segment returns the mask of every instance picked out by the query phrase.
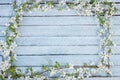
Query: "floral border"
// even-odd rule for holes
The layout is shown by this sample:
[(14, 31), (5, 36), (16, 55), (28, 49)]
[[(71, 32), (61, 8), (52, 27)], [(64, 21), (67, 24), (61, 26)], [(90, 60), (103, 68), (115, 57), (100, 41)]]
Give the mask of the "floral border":
[[(111, 19), (113, 15), (117, 12), (117, 7), (116, 9), (115, 4), (106, 0), (105, 1), (101, 0), (91, 0), (90, 2), (81, 0), (73, 0), (72, 2), (68, 2), (65, 0), (60, 1), (59, 4), (56, 5), (53, 1), (46, 1), (44, 5), (41, 5), (41, 2), (38, 2), (34, 0), (30, 0), (32, 1), (27, 1), (21, 4), (16, 2), (13, 3), (13, 8), (15, 12), (15, 14), (13, 18), (12, 16), (7, 24), (6, 23), (7, 28), (4, 32), (3, 30), (2, 32), (5, 37), (5, 40), (1, 40), (0, 43), (0, 48), (1, 54), (3, 58), (3, 61), (0, 62), (0, 80), (12, 79), (15, 80), (19, 79), (22, 80), (31, 80), (32, 78), (35, 80), (49, 80), (52, 76), (52, 79), (57, 80), (62, 78), (62, 80), (82, 80), (87, 77), (92, 76), (100, 72), (100, 71), (104, 71), (109, 75), (113, 74), (112, 73), (109, 68), (111, 67), (112, 63), (110, 60), (110, 56), (112, 55), (112, 49), (111, 49), (114, 44), (114, 43), (111, 38), (112, 34), (113, 34), (112, 29)], [(20, 21), (22, 20), (23, 12), (29, 12), (36, 8), (39, 9), (39, 10), (44, 12), (48, 10), (52, 10), (52, 9), (56, 8), (60, 11), (62, 11), (64, 9), (70, 10), (73, 9), (79, 14), (77, 15), (82, 15), (86, 16), (95, 15), (95, 16), (99, 22), (99, 24), (98, 24), (100, 27), (98, 33), (101, 39), (100, 44), (100, 58), (98, 64), (88, 65), (90, 64), (84, 64), (83, 67), (76, 67), (69, 64), (65, 64), (63, 67), (59, 62), (57, 62), (53, 65), (48, 65), (50, 66), (44, 65), (42, 66), (42, 70), (41, 72), (37, 72), (30, 68), (27, 69), (27, 73), (22, 72), (22, 70), (18, 69), (17, 68), (14, 63), (16, 59), (16, 54), (14, 51), (15, 47), (17, 47), (17, 42), (16, 44), (15, 40), (18, 36), (18, 33), (17, 28), (21, 27), (20, 26)], [(54, 74), (60, 74), (56, 76), (58, 77), (53, 77), (56, 75)]]

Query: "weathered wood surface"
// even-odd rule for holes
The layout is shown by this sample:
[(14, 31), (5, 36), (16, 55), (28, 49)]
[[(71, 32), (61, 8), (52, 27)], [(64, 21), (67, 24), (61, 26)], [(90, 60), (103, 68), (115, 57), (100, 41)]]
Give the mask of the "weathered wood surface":
[[(21, 26), (18, 30), (20, 34), (20, 37), (15, 40), (18, 42), (18, 46), (15, 50), (18, 56), (17, 55), (17, 60), (15, 64), (24, 71), (26, 67), (30, 67), (29, 66), (34, 68), (34, 70), (39, 70), (41, 65), (46, 64), (50, 61), (54, 63), (55, 61), (59, 61), (61, 64), (70, 63), (76, 65), (81, 65), (84, 63), (89, 63), (93, 62), (97, 63), (99, 57), (98, 55), (100, 51), (99, 50), (99, 39), (100, 39), (97, 35), (97, 31), (99, 30), (99, 26), (97, 26), (98, 22), (94, 16), (78, 16), (75, 10), (71, 10), (71, 11), (64, 10), (61, 12), (57, 11), (57, 9), (53, 9), (55, 10), (45, 12), (41, 12), (38, 10), (34, 10), (30, 13), (25, 12), (23, 16), (23, 20), (21, 22)], [(112, 2), (116, 2), (116, 6), (119, 10), (118, 13), (113, 16), (113, 22), (112, 20), (113, 26), (113, 30), (114, 34), (113, 35), (113, 39), (116, 44), (116, 45), (113, 49), (113, 55), (111, 56), (111, 60), (114, 64), (114, 65), (111, 69), (112, 73), (113, 71), (113, 76), (109, 77), (102, 73), (95, 76), (97, 76), (98, 77), (93, 77), (85, 80), (119, 80), (120, 78), (120, 60), (119, 62), (120, 56), (120, 1), (118, 0), (109, 0)], [(15, 0), (0, 0), (0, 32), (2, 32), (1, 31), (6, 29), (5, 25), (9, 20), (10, 15), (11, 17), (12, 10), (11, 3)], [(1, 33), (0, 33), (0, 39), (4, 39), (4, 38)], [(1, 56), (0, 55), (0, 60), (2, 60)], [(23, 2), (26, 0), (22, 0)]]

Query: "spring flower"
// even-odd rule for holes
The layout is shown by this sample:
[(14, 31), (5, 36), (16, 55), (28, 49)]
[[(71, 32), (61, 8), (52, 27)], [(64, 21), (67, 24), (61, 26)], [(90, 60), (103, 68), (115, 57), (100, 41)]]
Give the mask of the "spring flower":
[(1, 33), (5, 36), (6, 35), (6, 31), (2, 31)]

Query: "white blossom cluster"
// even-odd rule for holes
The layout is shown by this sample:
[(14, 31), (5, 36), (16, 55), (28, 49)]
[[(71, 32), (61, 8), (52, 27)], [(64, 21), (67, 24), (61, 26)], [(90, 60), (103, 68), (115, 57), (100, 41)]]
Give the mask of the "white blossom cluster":
[[(1, 40), (0, 43), (0, 52), (4, 60), (2, 61), (0, 61), (0, 75), (5, 76), (6, 76), (4, 72), (8, 69), (9, 69), (11, 65), (10, 60), (10, 51), (13, 51), (16, 46), (16, 43), (12, 43), (9, 49), (8, 46), (9, 45), (5, 44), (7, 43)], [(16, 55), (13, 56), (16, 57)]]
[(10, 47), (8, 49), (8, 45), (6, 44), (7, 43), (1, 40), (0, 42), (0, 46), (1, 56), (2, 54), (3, 58), (5, 58), (9, 57), (10, 54), (11, 53), (9, 52), (14, 50), (15, 47), (16, 49), (17, 45), (15, 42), (11, 43)]
[[(111, 18), (115, 13), (114, 9), (115, 9), (114, 3), (112, 4), (111, 5), (110, 10), (106, 11), (104, 15), (104, 18), (100, 19), (98, 19), (102, 21), (102, 25), (101, 28), (98, 33), (99, 33), (99, 35), (101, 38), (100, 46), (101, 50), (100, 55), (100, 61), (98, 65), (99, 69), (98, 67), (98, 71), (101, 71), (102, 70), (106, 72), (111, 75), (112, 73), (109, 68), (109, 67), (113, 65), (113, 64), (110, 60), (110, 58), (112, 54), (112, 46), (114, 46), (115, 45), (111, 37), (112, 37), (112, 33), (113, 34), (111, 21), (112, 19)], [(99, 10), (102, 10), (100, 11), (101, 13), (104, 9), (104, 8)], [(102, 5), (106, 7), (105, 8), (110, 6), (106, 5), (108, 6)]]
[(54, 8), (54, 4), (53, 6), (51, 1), (51, 3), (48, 2), (47, 1), (43, 7), (42, 5), (40, 9), (45, 12)]
[(84, 16), (88, 15), (87, 16), (93, 15), (92, 10), (92, 5), (90, 4), (85, 3), (87, 2), (81, 1), (81, 2), (73, 8), (78, 11), (76, 12), (80, 15), (86, 15)]
[(8, 62), (10, 61), (8, 60), (4, 61), (1, 61), (0, 64), (0, 75), (4, 75), (5, 77), (5, 74), (1, 72), (7, 71), (6, 70), (8, 69), (10, 69), (8, 68), (12, 65)]

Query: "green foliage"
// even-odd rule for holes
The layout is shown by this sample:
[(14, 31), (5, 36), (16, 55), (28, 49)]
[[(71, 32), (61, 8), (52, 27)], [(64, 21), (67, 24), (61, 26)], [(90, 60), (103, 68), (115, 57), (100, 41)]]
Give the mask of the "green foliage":
[(53, 1), (46, 1), (46, 3), (47, 5), (55, 7), (55, 5)]
[(53, 78), (53, 80), (58, 80), (58, 78)]
[(47, 66), (43, 65), (42, 68), (45, 72), (47, 70)]
[(54, 68), (55, 67), (56, 68), (60, 68), (60, 63), (56, 61)]
[(6, 36), (6, 42), (8, 46), (10, 46), (12, 39), (12, 38), (7, 35)]
[(95, 1), (96, 0), (91, 0), (90, 2), (92, 5)]
[(86, 63), (85, 62), (83, 66), (85, 67), (88, 67), (88, 64)]
[(14, 2), (12, 6), (14, 10), (17, 8), (16, 2)]
[(98, 16), (99, 21), (102, 26), (104, 26), (105, 22), (105, 21), (103, 16)]
[(0, 75), (0, 80), (5, 80), (5, 79), (3, 75)]
[(110, 47), (108, 50), (108, 53), (112, 53), (112, 49)]
[(59, 12), (60, 11), (64, 10), (62, 8), (58, 8)]
[(65, 66), (65, 68), (69, 68), (71, 66), (67, 63)]
[(114, 44), (112, 40), (108, 40), (108, 46), (113, 46)]
[(73, 7), (73, 3), (68, 2), (65, 4), (69, 7), (67, 8), (72, 8)]
[(11, 78), (16, 79), (17, 79), (16, 72), (16, 66), (12, 66), (6, 71), (11, 74)]
[(22, 10), (26, 10), (26, 9), (28, 6), (29, 2), (27, 1), (23, 4), (22, 5)]
[(11, 32), (15, 32), (14, 24), (13, 26), (12, 23), (9, 27), (9, 29)]

